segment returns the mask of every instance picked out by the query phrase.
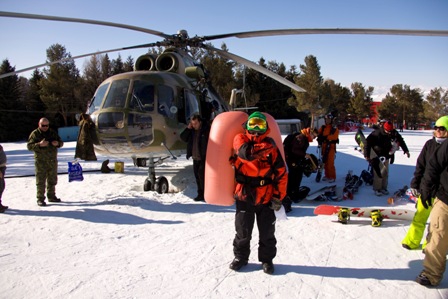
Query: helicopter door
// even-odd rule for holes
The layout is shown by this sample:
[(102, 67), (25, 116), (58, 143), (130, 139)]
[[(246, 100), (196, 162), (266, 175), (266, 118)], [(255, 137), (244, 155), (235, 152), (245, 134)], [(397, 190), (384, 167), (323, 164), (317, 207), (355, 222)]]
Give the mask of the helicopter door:
[(154, 86), (151, 82), (143, 80), (134, 80), (133, 87), (129, 103), (128, 126), (128, 132), (130, 141), (135, 148), (140, 149), (150, 145), (154, 139), (153, 134), (153, 119), (152, 115), (154, 110), (154, 106), (155, 90)]
[(127, 147), (125, 112), (125, 108), (126, 100), (130, 83), (130, 79), (125, 79), (121, 80), (115, 80), (110, 83), (110, 87), (105, 98), (102, 107), (98, 112), (97, 125), (99, 134), (100, 132), (99, 138), (106, 150), (113, 154), (125, 150)]

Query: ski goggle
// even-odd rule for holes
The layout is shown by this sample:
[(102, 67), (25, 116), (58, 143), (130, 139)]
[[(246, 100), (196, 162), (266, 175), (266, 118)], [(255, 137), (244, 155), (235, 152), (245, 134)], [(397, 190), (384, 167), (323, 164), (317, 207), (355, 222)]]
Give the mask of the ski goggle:
[(445, 131), (446, 131), (446, 128), (442, 126), (434, 126), (434, 130)]
[(252, 117), (254, 118), (250, 118), (247, 123), (247, 129), (250, 130), (262, 132), (266, 131), (267, 127), (267, 123), (264, 119), (256, 117)]

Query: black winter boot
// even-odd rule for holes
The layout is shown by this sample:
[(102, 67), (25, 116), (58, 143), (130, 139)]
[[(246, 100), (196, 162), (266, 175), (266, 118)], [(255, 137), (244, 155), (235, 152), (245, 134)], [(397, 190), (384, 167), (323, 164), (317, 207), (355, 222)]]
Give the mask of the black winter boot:
[(248, 261), (246, 260), (241, 259), (237, 258), (234, 258), (234, 259), (229, 266), (229, 268), (235, 271), (236, 271), (240, 270), (243, 266), (247, 265)]
[(263, 271), (264, 273), (269, 274), (273, 274), (274, 272), (274, 266), (272, 262), (264, 262), (262, 265)]

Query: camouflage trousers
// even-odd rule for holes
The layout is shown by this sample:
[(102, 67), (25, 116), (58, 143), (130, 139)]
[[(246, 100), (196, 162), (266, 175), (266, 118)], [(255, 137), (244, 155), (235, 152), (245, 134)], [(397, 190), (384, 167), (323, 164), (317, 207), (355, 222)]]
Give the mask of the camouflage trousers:
[(45, 190), (48, 198), (56, 198), (55, 192), (55, 188), (58, 179), (57, 174), (57, 167), (58, 165), (57, 160), (44, 161), (40, 160), (35, 160), (35, 172), (37, 191), (37, 200), (45, 200)]

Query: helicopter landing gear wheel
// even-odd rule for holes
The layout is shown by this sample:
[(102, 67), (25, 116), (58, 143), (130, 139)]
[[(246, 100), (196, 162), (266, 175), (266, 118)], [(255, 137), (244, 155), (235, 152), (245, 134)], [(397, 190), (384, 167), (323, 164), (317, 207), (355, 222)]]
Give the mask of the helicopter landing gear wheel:
[(151, 181), (147, 178), (148, 179), (145, 179), (144, 185), (143, 187), (144, 191), (150, 191), (152, 186), (152, 185)]
[(157, 178), (156, 182), (154, 186), (154, 190), (158, 192), (159, 194), (163, 194), (168, 192), (169, 188), (168, 180), (164, 177), (163, 176), (158, 178)]

